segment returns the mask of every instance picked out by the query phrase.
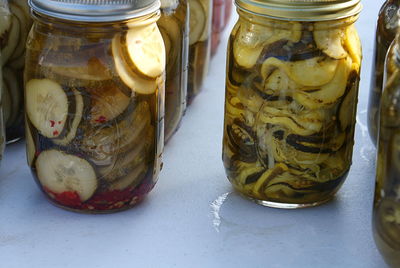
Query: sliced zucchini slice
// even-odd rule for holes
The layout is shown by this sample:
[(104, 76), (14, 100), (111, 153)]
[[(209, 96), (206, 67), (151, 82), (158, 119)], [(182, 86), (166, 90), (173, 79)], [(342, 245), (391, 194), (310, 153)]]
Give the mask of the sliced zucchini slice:
[(339, 64), (337, 68), (336, 72), (333, 78), (329, 83), (322, 86), (320, 90), (310, 92), (296, 91), (293, 96), (296, 101), (300, 103), (304, 106), (311, 109), (316, 109), (334, 104), (342, 97), (346, 90), (346, 87), (349, 75), (351, 71), (351, 59), (347, 57), (346, 59), (339, 60)]
[(165, 69), (166, 60), (165, 49), (163, 39), (156, 23), (141, 27), (132, 28), (127, 31), (126, 36), (121, 37), (123, 42), (125, 40), (123, 47), (121, 45), (122, 51), (127, 50), (128, 59), (127, 60), (128, 65), (132, 65), (137, 72), (145, 78), (155, 79), (161, 75)]
[(346, 130), (353, 122), (354, 115), (356, 111), (357, 97), (357, 88), (356, 83), (358, 83), (358, 75), (356, 72), (352, 72), (349, 78), (347, 83), (347, 87), (348, 91), (344, 98), (339, 107), (339, 124), (340, 128), (342, 131), (346, 131)]
[(120, 35), (118, 34), (112, 39), (112, 50), (115, 67), (118, 74), (121, 79), (125, 85), (129, 87), (134, 92), (141, 94), (152, 94), (156, 91), (157, 87), (157, 80), (150, 80), (144, 79), (135, 74), (130, 67), (123, 58), (120, 49)]
[(37, 176), (42, 186), (55, 193), (72, 192), (76, 192), (79, 196), (82, 202), (88, 200), (95, 192), (98, 184), (95, 172), (92, 166), (85, 160), (79, 157), (55, 150), (50, 150), (41, 152), (36, 161)]
[(261, 68), (261, 73), (263, 78), (266, 79), (272, 72), (274, 70), (278, 68), (286, 72), (287, 76), (291, 79), (296, 83), (302, 86), (315, 87), (324, 85), (331, 81), (335, 75), (338, 64), (339, 61), (326, 57), (316, 57), (309, 59), (300, 61), (292, 62), (285, 62), (280, 60), (276, 58), (271, 57), (264, 61)]
[(26, 85), (26, 110), (28, 118), (38, 131), (44, 136), (50, 138), (56, 138), (62, 133), (65, 125), (68, 114), (68, 97), (62, 88), (58, 83), (48, 79), (30, 79)]
[(73, 115), (73, 119), (68, 132), (63, 138), (57, 138), (53, 140), (54, 143), (58, 145), (62, 145), (64, 146), (68, 144), (75, 138), (77, 131), (79, 125), (82, 119), (84, 104), (83, 98), (79, 91), (75, 89), (71, 89), (75, 97), (75, 111)]
[(359, 36), (356, 29), (354, 25), (351, 25), (346, 28), (346, 35), (344, 41), (345, 47), (347, 48), (348, 52), (352, 59), (354, 63), (356, 63), (358, 67), (358, 69), (361, 65), (362, 50), (361, 43)]
[(345, 30), (342, 28), (338, 28), (332, 29), (332, 26), (328, 26), (326, 22), (319, 22), (314, 24), (314, 33), (313, 31), (314, 40), (318, 48), (322, 50), (326, 55), (335, 59), (342, 59), (347, 56), (347, 52), (343, 47), (342, 43), (345, 38)]
[(195, 44), (196, 42), (200, 41), (201, 38), (204, 32), (207, 31), (207, 15), (206, 11), (203, 6), (199, 1), (200, 0), (189, 0), (190, 15), (190, 19), (189, 26), (190, 24), (189, 39), (189, 45)]

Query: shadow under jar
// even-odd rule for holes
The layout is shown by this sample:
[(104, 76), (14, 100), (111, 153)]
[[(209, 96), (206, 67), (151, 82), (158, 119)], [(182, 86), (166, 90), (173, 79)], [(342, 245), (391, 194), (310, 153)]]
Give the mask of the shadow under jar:
[(187, 100), (187, 104), (190, 105), (194, 98), (201, 90), (204, 81), (208, 72), (211, 50), (211, 39), (212, 7), (212, 0), (188, 0), (190, 11), (189, 51), (189, 68), (188, 77)]
[(384, 70), (385, 58), (391, 44), (395, 37), (399, 18), (398, 13), (400, 5), (400, 0), (387, 0), (381, 8), (377, 22), (374, 52), (372, 66), (369, 101), (368, 106), (368, 126), (369, 134), (373, 143), (377, 144), (377, 136), (379, 120), (379, 107), (384, 81)]
[(186, 107), (187, 87), (188, 65), (189, 25), (188, 15), (189, 9), (187, 0), (161, 0), (161, 17), (157, 23), (164, 40), (166, 51), (166, 74), (165, 97), (165, 141), (168, 141), (178, 129)]
[(393, 56), (386, 58), (387, 66), (391, 66), (390, 71), (386, 70), (384, 75), (387, 77), (380, 104), (380, 112), (379, 129), (377, 149), (377, 163), (375, 193), (373, 213), (373, 231), (375, 240), (377, 247), (387, 263), (392, 267), (400, 267), (400, 59), (399, 36), (397, 36), (392, 51)]
[(80, 212), (103, 213), (127, 209), (143, 199), (156, 183), (160, 169), (163, 144), (164, 88), (165, 50), (161, 34), (156, 23), (159, 18), (159, 1), (95, 1), (82, 1), (80, 6), (68, 1), (56, 1), (32, 0), (30, 4), (33, 10), (34, 25), (28, 39), (25, 74), (25, 95), (27, 155), (28, 163), (39, 186), (52, 203), (63, 208)]
[(24, 136), (24, 115), (23, 108), (24, 104), (23, 95), (23, 74), (25, 62), (25, 43), (32, 24), (28, 4), (28, 0), (3, 0), (1, 5), (3, 13), (0, 17), (0, 47), (2, 56), (1, 65), (3, 73), (3, 78), (0, 82), (3, 87), (3, 103), (4, 119), (6, 127), (6, 138), (8, 143), (14, 142), (20, 139)]
[[(264, 1), (262, 5), (253, 5), (258, 1), (237, 0), (239, 19), (230, 36), (228, 49), (223, 146), (223, 160), (228, 178), (235, 188), (244, 196), (262, 205), (280, 208), (296, 208), (314, 206), (330, 200), (338, 190), (344, 181), (351, 165), (361, 56), (361, 46), (354, 23), (361, 8), (359, 1), (346, 1), (347, 8), (343, 9), (342, 1), (333, 1), (329, 5), (324, 1)], [(319, 15), (321, 5), (328, 6), (330, 10), (329, 14)], [(280, 14), (286, 14), (286, 17), (276, 18)]]

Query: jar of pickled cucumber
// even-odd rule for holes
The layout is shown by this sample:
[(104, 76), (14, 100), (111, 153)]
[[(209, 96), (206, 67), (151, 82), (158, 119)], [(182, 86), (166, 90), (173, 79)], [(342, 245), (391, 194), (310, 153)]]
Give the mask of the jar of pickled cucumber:
[(189, 28), (189, 20), (188, 18), (189, 8), (187, 0), (161, 0), (161, 16), (158, 22), (159, 28), (164, 40), (166, 51), (166, 74), (165, 97), (165, 141), (168, 141), (178, 128), (186, 107), (187, 87), (188, 65)]
[(400, 0), (387, 0), (380, 9), (376, 30), (374, 54), (373, 58), (369, 100), (368, 109), (368, 128), (371, 139), (374, 144), (376, 144), (377, 138), (377, 128), (379, 119), (379, 105), (382, 93), (384, 73), (384, 64), (386, 55), (390, 45), (395, 38), (399, 17), (398, 13), (400, 6)]
[(25, 97), (27, 153), (28, 163), (39, 186), (52, 203), (63, 208), (80, 212), (103, 213), (127, 209), (140, 202), (156, 183), (161, 166), (161, 157), (163, 146), (163, 134), (165, 66), (166, 56), (162, 36), (157, 26), (160, 2), (156, 0), (137, 1), (133, 0), (92, 1), (78, 0), (30, 0), (34, 23), (27, 42), (25, 77)]
[(187, 104), (190, 105), (193, 99), (200, 91), (207, 74), (210, 59), (211, 45), (212, 0), (188, 0), (190, 11), (189, 51), (189, 68), (188, 77), (187, 100)]
[(400, 41), (397, 36), (393, 52), (393, 57), (386, 58), (389, 63), (393, 67), (390, 73), (386, 72), (387, 78), (381, 98), (380, 107), (380, 114), (378, 139), (377, 150), (377, 164), (375, 193), (373, 213), (373, 231), (376, 244), (385, 261), (392, 267), (400, 267), (400, 46), (399, 48)]
[(2, 57), (1, 65), (3, 72), (3, 78), (1, 82), (3, 86), (3, 99), (4, 119), (6, 127), (7, 142), (17, 141), (24, 136), (23, 109), (23, 73), (25, 58), (25, 47), (26, 39), (32, 24), (29, 12), (29, 8), (26, 0), (3, 0), (2, 3), (3, 14), (0, 18), (0, 45)]
[(361, 9), (360, 1), (295, 0), (236, 0), (239, 18), (231, 33), (228, 49), (223, 146), (223, 160), (228, 179), (238, 191), (246, 197), (262, 205), (281, 208), (295, 208), (313, 206), (326, 202), (332, 198), (344, 181), (351, 166), (361, 57), (361, 44), (354, 24)]
[(220, 41), (220, 35), (224, 27), (225, 19), (225, 10), (226, 0), (213, 0), (212, 24), (211, 51), (211, 53), (212, 57), (217, 51)]

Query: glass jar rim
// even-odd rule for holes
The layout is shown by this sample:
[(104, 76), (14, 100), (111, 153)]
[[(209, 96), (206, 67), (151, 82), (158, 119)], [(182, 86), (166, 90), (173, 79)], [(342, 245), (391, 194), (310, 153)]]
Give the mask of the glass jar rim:
[(94, 1), (71, 0), (29, 0), (29, 5), (32, 11), (42, 15), (69, 21), (84, 22), (110, 22), (127, 20), (144, 16), (155, 12), (160, 9), (160, 0), (149, 0), (145, 1), (137, 0), (128, 1), (124, 0), (115, 1), (93, 0)]
[(235, 4), (237, 8), (249, 13), (275, 19), (291, 21), (326, 21), (340, 19), (357, 15), (361, 12), (362, 8), (361, 0), (235, 0)]

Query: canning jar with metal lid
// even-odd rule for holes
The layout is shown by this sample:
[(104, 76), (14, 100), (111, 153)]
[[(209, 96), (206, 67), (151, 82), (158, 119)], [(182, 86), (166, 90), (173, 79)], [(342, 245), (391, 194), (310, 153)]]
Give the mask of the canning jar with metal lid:
[(32, 24), (29, 12), (28, 0), (2, 0), (0, 4), (4, 13), (0, 17), (0, 45), (2, 57), (1, 66), (3, 70), (3, 80), (1, 81), (3, 85), (3, 93), (4, 119), (6, 126), (6, 134), (7, 142), (17, 141), (24, 136), (24, 125), (23, 120), (24, 116), (23, 109), (24, 104), (23, 97), (23, 72), (25, 60), (25, 45), (28, 34)]
[(212, 4), (212, 0), (188, 0), (190, 11), (189, 51), (189, 68), (188, 77), (187, 100), (187, 104), (190, 105), (195, 96), (200, 92), (207, 74), (209, 65), (211, 50), (211, 36)]
[(395, 37), (399, 19), (398, 13), (400, 6), (400, 0), (387, 0), (383, 5), (380, 10), (376, 28), (375, 45), (372, 66), (370, 89), (368, 108), (368, 126), (369, 134), (373, 143), (376, 145), (379, 120), (379, 105), (383, 88), (384, 70), (384, 62), (390, 45)]
[(160, 16), (160, 2), (155, 0), (138, 1), (134, 0), (93, 1), (75, 0), (29, 0), (34, 21), (27, 43), (25, 77), (25, 97), (27, 153), (28, 163), (39, 186), (52, 203), (71, 210), (90, 213), (103, 213), (126, 209), (143, 199), (156, 183), (161, 166), (161, 157), (163, 146), (164, 89), (165, 77), (165, 50), (162, 36), (156, 23)]
[(168, 141), (171, 137), (178, 129), (186, 107), (187, 87), (188, 63), (189, 29), (189, 6), (186, 0), (161, 0), (161, 16), (157, 23), (164, 40), (166, 51), (166, 74), (165, 97), (165, 141)]
[(331, 199), (345, 180), (351, 164), (354, 136), (359, 77), (361, 62), (361, 45), (354, 24), (361, 9), (360, 0), (317, 0), (313, 1), (301, 0), (235, 0), (239, 18), (231, 33), (228, 49), (223, 146), (223, 160), (228, 178), (235, 188), (246, 197), (262, 205), (281, 208), (296, 208), (318, 205)]
[(390, 71), (386, 70), (385, 75), (387, 77), (382, 94), (380, 104), (380, 113), (378, 138), (377, 147), (377, 158), (376, 177), (375, 194), (373, 212), (373, 231), (375, 240), (377, 247), (387, 263), (392, 267), (400, 267), (400, 46), (400, 37), (398, 34), (394, 43), (392, 56), (386, 59), (387, 65), (391, 66)]

